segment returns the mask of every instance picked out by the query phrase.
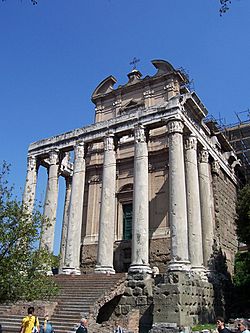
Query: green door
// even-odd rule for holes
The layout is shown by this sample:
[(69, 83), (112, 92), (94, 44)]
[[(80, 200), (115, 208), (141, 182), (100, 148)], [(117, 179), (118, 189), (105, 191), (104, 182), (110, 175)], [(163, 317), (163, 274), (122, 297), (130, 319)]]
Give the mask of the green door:
[(126, 240), (131, 240), (132, 238), (132, 203), (128, 204), (123, 204), (123, 239)]

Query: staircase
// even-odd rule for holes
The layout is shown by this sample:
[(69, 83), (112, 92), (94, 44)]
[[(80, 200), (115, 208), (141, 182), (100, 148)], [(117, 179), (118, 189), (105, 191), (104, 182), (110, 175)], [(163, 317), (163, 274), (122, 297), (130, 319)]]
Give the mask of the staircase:
[[(94, 274), (78, 275), (56, 275), (54, 278), (59, 287), (60, 292), (54, 300), (58, 303), (51, 318), (51, 322), (56, 333), (66, 333), (74, 330), (83, 316), (88, 316), (92, 309), (97, 308), (104, 302), (99, 302), (105, 295), (105, 299), (109, 300), (107, 295), (112, 295), (119, 286), (123, 285), (126, 278), (125, 273), (119, 273), (114, 275)], [(19, 331), (23, 315), (18, 315), (7, 313), (11, 306), (4, 305), (6, 306), (0, 306), (0, 324), (2, 325), (3, 333), (18, 333)], [(38, 319), (42, 322), (43, 317)]]

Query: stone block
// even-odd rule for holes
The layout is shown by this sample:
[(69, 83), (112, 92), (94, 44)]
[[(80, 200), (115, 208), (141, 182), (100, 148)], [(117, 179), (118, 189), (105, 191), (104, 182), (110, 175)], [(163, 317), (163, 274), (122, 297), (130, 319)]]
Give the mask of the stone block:
[(129, 305), (122, 305), (121, 307), (121, 311), (122, 315), (126, 315), (130, 312), (131, 308), (131, 306)]
[(133, 289), (129, 287), (126, 287), (124, 292), (124, 296), (132, 296), (133, 294)]
[(147, 305), (147, 297), (145, 296), (138, 296), (136, 300), (137, 305), (141, 306), (142, 305)]
[(133, 291), (133, 295), (136, 296), (142, 295), (143, 292), (141, 288), (139, 287), (135, 287)]

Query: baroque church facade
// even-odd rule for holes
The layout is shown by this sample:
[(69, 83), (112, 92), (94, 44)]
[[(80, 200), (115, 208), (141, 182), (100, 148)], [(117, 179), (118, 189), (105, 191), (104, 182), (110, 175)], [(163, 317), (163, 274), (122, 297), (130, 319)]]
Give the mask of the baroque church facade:
[(109, 76), (98, 85), (92, 95), (92, 100), (95, 105), (95, 122), (91, 125), (33, 143), (29, 146), (28, 157), (28, 165), (24, 199), (31, 211), (35, 198), (38, 168), (45, 167), (48, 171), (47, 188), (43, 214), (50, 219), (51, 225), (42, 232), (41, 245), (53, 252), (56, 213), (58, 197), (58, 178), (64, 176), (66, 185), (60, 256), (60, 265), (59, 272), (63, 274), (78, 274), (92, 272), (113, 274), (120, 272), (151, 275), (153, 270), (163, 274), (174, 272), (189, 272), (203, 281), (208, 281), (216, 269), (215, 259), (219, 252), (224, 256), (229, 274), (233, 272), (234, 257), (237, 249), (237, 241), (235, 229), (235, 208), (237, 184), (237, 170), (240, 163), (227, 140), (222, 133), (214, 135), (212, 130), (204, 120), (208, 112), (196, 93), (188, 89), (188, 80), (184, 73), (163, 60), (153, 60), (152, 63), (156, 70), (156, 75), (143, 77), (139, 70), (133, 69), (128, 75), (128, 82), (115, 88), (116, 80), (113, 76)]

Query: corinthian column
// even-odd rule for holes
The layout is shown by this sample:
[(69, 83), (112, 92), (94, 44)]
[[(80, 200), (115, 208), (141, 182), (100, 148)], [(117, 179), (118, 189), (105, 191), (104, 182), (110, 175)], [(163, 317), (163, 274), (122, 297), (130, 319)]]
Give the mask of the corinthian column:
[(201, 206), (202, 229), (203, 245), (203, 254), (205, 267), (208, 267), (211, 256), (213, 252), (214, 228), (213, 213), (213, 200), (211, 180), (209, 161), (209, 155), (208, 150), (204, 149), (200, 152), (199, 173), (200, 194)]
[(59, 271), (62, 272), (62, 269), (65, 265), (65, 255), (67, 239), (68, 226), (69, 220), (69, 207), (71, 191), (72, 182), (72, 178), (73, 177), (69, 176), (65, 178), (66, 187), (65, 198), (64, 208), (63, 221), (61, 238), (60, 251), (60, 264)]
[(202, 243), (202, 236), (201, 219), (200, 204), (199, 181), (198, 174), (197, 151), (197, 140), (194, 135), (190, 135), (190, 137), (186, 139), (185, 144), (185, 156), (186, 178), (187, 205), (187, 209), (189, 245), (189, 253), (191, 265), (191, 269), (200, 272), (204, 272), (203, 260)]
[(188, 242), (187, 216), (186, 203), (186, 197), (185, 174), (184, 165), (183, 142), (183, 131), (184, 125), (180, 120), (177, 119), (168, 121), (169, 149), (169, 219), (171, 235), (171, 260), (168, 267), (169, 271), (177, 270), (177, 271), (189, 269)]
[(69, 212), (69, 217), (67, 237), (65, 256), (65, 265), (63, 268), (63, 273), (68, 274), (80, 274), (80, 259), (81, 237), (82, 222), (83, 206), (84, 190), (85, 180), (85, 170), (84, 147), (84, 143), (80, 142), (75, 146), (74, 167), (73, 173), (71, 194)]
[(113, 250), (114, 238), (115, 216), (115, 202), (116, 180), (116, 162), (114, 146), (114, 141), (113, 134), (108, 134), (104, 139), (104, 155), (103, 168), (102, 187), (101, 200), (100, 217), (99, 228), (98, 247), (97, 262), (95, 270), (96, 273), (109, 273), (114, 274), (115, 272), (113, 266)]
[(58, 162), (58, 150), (54, 150), (50, 152), (49, 159), (48, 180), (45, 200), (44, 211), (44, 216), (47, 220), (43, 226), (42, 230), (41, 243), (41, 247), (46, 248), (49, 252), (53, 253), (54, 237), (55, 227), (58, 196), (58, 171), (59, 167)]
[(36, 186), (37, 178), (37, 170), (36, 157), (31, 155), (29, 157), (28, 155), (27, 166), (27, 171), (26, 182), (24, 191), (23, 196), (23, 202), (25, 209), (29, 213), (31, 214), (33, 210), (35, 199)]
[(129, 272), (141, 273), (145, 272), (152, 273), (148, 263), (149, 243), (149, 226), (148, 209), (149, 211), (148, 202), (148, 152), (144, 128), (141, 124), (135, 127), (134, 135), (135, 139), (134, 147), (135, 145), (134, 156), (134, 179), (133, 202), (132, 238), (132, 262), (129, 268)]

